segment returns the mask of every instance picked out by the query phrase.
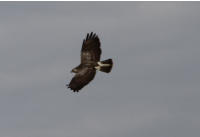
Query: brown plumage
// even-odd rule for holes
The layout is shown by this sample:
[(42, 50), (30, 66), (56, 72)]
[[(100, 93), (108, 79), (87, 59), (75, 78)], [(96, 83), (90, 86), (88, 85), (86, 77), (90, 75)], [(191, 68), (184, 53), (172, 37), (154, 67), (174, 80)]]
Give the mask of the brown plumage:
[(100, 41), (98, 37), (95, 33), (91, 32), (90, 34), (88, 33), (86, 37), (83, 41), (81, 52), (81, 64), (73, 69), (72, 70), (75, 74), (68, 86), (68, 88), (69, 88), (75, 92), (77, 92), (94, 79), (96, 73), (96, 69), (97, 70), (108, 73), (111, 71), (112, 67), (113, 64), (112, 59), (109, 59), (104, 61), (100, 61), (101, 51), (100, 44), (101, 46)]

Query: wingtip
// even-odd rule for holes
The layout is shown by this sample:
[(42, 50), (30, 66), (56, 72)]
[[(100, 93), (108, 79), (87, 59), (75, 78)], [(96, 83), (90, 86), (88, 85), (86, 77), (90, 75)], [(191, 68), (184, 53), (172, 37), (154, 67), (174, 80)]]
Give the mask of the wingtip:
[(68, 88), (72, 91), (75, 92), (79, 92), (79, 90), (77, 89), (72, 89), (69, 84), (66, 84), (67, 88)]
[(91, 32), (89, 38), (92, 38), (93, 34), (93, 32)]
[(89, 33), (87, 33), (86, 39), (87, 41), (89, 37)]

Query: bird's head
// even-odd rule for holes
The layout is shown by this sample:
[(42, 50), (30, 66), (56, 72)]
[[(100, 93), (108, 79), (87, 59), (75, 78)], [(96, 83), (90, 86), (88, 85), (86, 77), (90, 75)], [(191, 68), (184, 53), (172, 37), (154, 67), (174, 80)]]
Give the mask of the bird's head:
[(77, 73), (78, 72), (77, 68), (75, 68), (71, 70), (71, 73)]

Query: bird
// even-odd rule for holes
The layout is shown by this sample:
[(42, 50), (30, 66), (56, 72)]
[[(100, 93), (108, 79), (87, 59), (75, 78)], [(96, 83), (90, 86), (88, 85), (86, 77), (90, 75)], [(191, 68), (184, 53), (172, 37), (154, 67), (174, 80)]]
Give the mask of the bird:
[(66, 86), (74, 92), (79, 92), (79, 91), (93, 80), (96, 74), (96, 71), (102, 71), (100, 72), (110, 73), (112, 69), (113, 65), (113, 61), (111, 58), (101, 61), (100, 62), (101, 53), (102, 53), (100, 40), (97, 34), (92, 32), (91, 33), (87, 33), (86, 37), (83, 41), (81, 51), (81, 60), (79, 65), (71, 70), (72, 73), (75, 73), (74, 77), (71, 79), (70, 83), (66, 85)]

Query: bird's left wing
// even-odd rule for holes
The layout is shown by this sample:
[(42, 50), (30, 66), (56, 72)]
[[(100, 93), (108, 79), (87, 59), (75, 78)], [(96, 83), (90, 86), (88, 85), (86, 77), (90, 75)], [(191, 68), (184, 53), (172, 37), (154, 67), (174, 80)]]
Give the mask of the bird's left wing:
[(91, 69), (86, 67), (84, 68), (78, 73), (76, 73), (76, 74), (72, 79), (68, 86), (68, 88), (69, 88), (75, 92), (77, 92), (85, 86), (91, 81), (94, 79), (96, 72), (96, 70), (95, 69)]
[(100, 60), (101, 53), (100, 42), (99, 38), (98, 37), (95, 33), (91, 32), (90, 34), (88, 33), (86, 37), (83, 41), (81, 52), (81, 63), (87, 63), (91, 61), (92, 61), (96, 62)]

